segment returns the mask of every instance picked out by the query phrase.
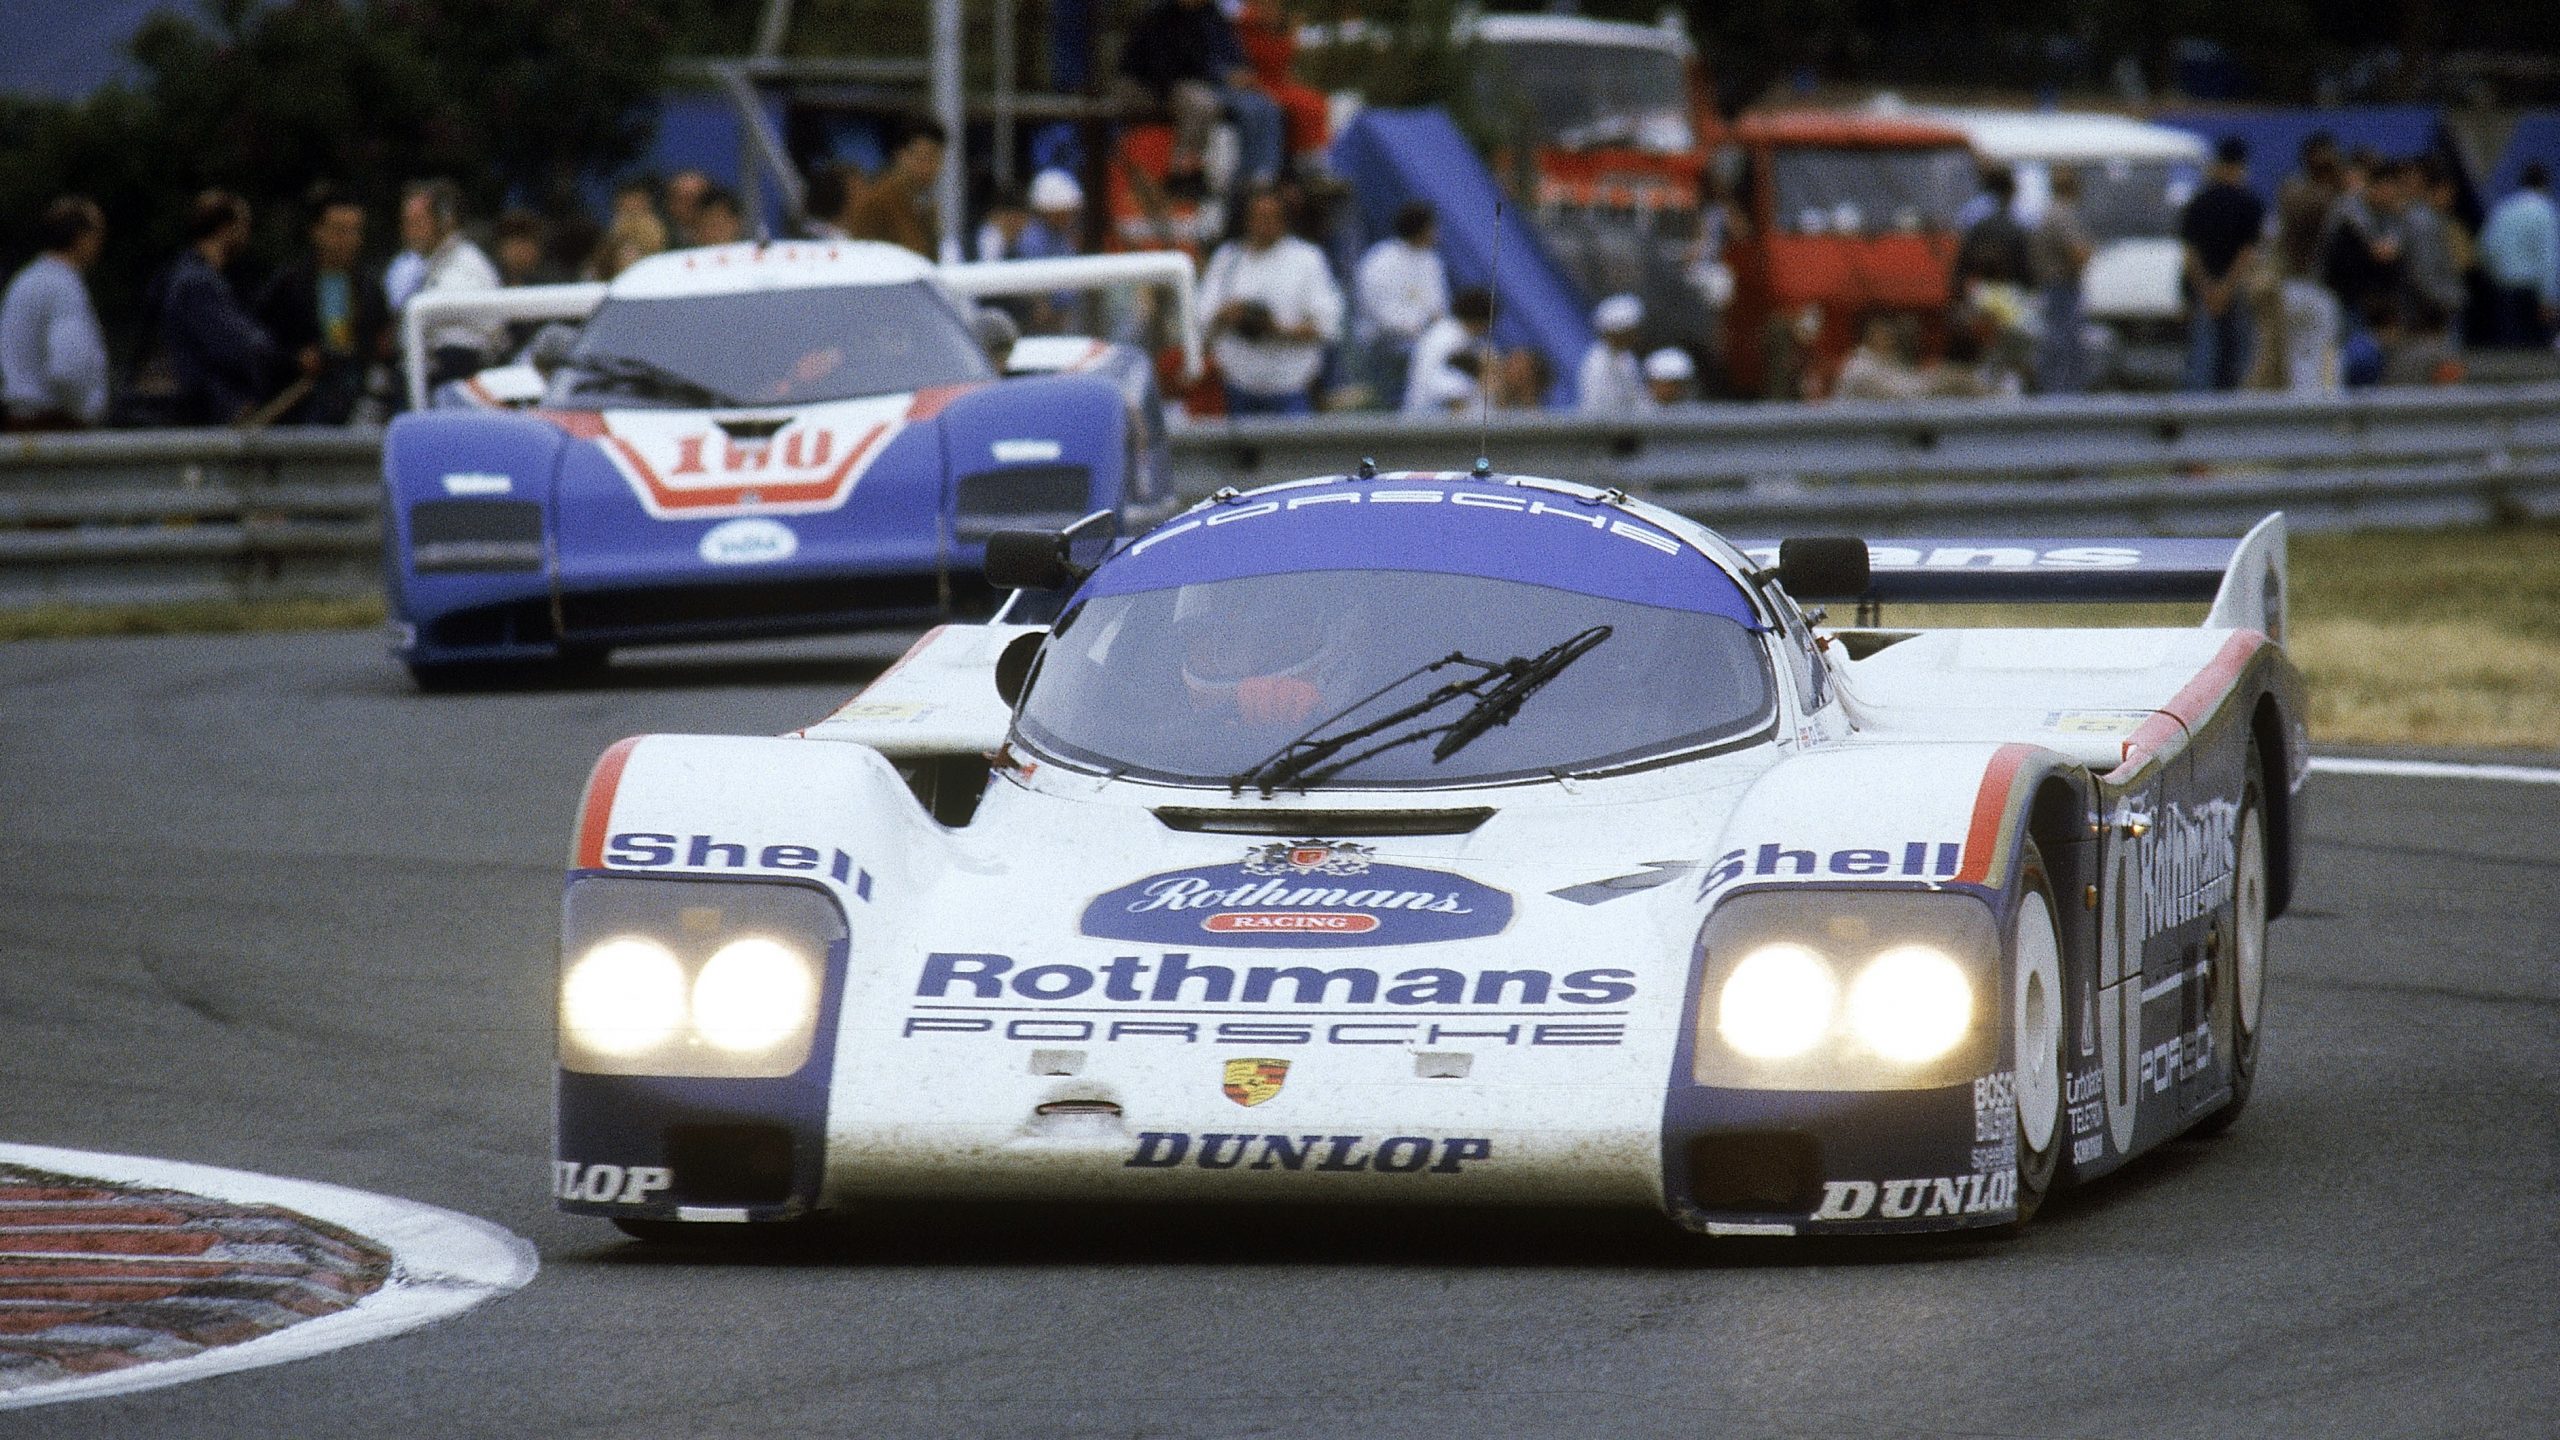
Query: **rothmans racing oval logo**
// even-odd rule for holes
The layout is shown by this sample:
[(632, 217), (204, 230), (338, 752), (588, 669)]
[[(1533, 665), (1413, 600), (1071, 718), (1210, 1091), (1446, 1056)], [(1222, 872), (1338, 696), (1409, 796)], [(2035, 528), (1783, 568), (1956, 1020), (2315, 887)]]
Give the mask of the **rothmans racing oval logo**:
[(1080, 929), (1087, 936), (1147, 942), (1287, 948), (1426, 943), (1491, 936), (1506, 928), (1514, 906), (1510, 895), (1448, 872), (1378, 863), (1371, 846), (1309, 839), (1256, 845), (1238, 862), (1155, 875), (1097, 897), (1084, 911)]

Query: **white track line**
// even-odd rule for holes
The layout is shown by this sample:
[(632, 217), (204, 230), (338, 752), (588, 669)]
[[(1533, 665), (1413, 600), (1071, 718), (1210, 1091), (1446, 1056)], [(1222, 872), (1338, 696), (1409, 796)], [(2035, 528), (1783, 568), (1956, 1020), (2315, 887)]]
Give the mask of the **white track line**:
[(2309, 760), (2309, 769), (2314, 773), (2448, 779), (2479, 780), (2506, 783), (2560, 785), (2560, 768), (2542, 768), (2517, 765), (2315, 756)]
[(419, 1203), (322, 1183), (159, 1159), (0, 1143), (0, 1163), (144, 1188), (175, 1190), (239, 1204), (276, 1206), (351, 1230), (392, 1252), (392, 1273), (382, 1287), (348, 1308), (246, 1341), (177, 1359), (0, 1392), (0, 1411), (45, 1403), (126, 1393), (303, 1358), (425, 1326), (521, 1288), (535, 1276), (539, 1265), (531, 1243), (485, 1220)]

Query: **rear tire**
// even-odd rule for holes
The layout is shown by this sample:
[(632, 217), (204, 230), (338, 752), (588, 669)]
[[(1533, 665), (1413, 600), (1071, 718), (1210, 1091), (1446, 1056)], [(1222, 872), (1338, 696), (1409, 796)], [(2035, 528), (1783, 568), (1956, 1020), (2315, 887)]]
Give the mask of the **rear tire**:
[(2056, 1188), (2068, 1136), (2065, 1121), (2064, 997), (2061, 939), (2051, 884), (2039, 849), (2031, 839), (2025, 845), (2018, 904), (2013, 918), (2010, 950), (2015, 959), (2009, 1014), (2014, 1054), (2013, 1086), (2016, 1108), (2016, 1224), (2026, 1224)]
[(2216, 1016), (2227, 1016), (2230, 1098), (2198, 1122), (2193, 1133), (2204, 1137), (2220, 1133), (2238, 1119), (2252, 1094), (2259, 1055), (2264, 1003), (2268, 886), (2262, 774), (2258, 749), (2254, 743), (2249, 748), (2241, 811), (2235, 832), (2232, 900), (2228, 913), (2216, 923), (2222, 953), (2214, 968)]

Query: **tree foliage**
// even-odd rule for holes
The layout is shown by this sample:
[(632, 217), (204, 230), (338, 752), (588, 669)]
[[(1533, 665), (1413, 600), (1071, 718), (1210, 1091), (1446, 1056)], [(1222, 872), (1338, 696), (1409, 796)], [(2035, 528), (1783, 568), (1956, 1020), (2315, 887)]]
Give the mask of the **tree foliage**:
[(13, 266), (31, 250), (34, 219), (52, 194), (88, 192), (108, 210), (110, 247), (92, 286), (112, 332), (130, 333), (143, 283), (178, 247), (186, 202), (200, 188), (219, 185), (247, 196), (259, 212), (262, 248), (281, 254), (301, 222), (293, 202), (324, 180), (366, 203), (377, 248), (386, 244), (398, 187), (419, 176), (450, 175), (483, 212), (505, 201), (549, 207), (569, 202), (580, 180), (624, 166), (644, 150), (669, 55), (697, 48), (738, 51), (752, 25), (752, 0), (210, 0), (194, 16), (162, 12), (145, 23), (130, 46), (139, 78), (76, 103), (0, 104), (0, 261)]

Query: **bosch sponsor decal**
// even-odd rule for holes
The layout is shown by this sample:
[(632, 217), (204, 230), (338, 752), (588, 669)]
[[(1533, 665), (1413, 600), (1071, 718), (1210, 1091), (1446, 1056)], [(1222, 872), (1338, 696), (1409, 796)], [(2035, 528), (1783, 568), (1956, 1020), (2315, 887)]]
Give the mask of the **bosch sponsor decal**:
[(1974, 1139), (1977, 1143), (2013, 1140), (2017, 1121), (2013, 1071), (2002, 1071), (1976, 1079), (1973, 1083)]
[(1763, 843), (1754, 849), (1733, 849), (1720, 856), (1705, 876), (1700, 889), (1701, 897), (1741, 879), (1857, 879), (1912, 878), (1943, 881), (1958, 875), (1964, 845), (1956, 841), (1909, 841), (1890, 846), (1844, 848), (1826, 851), (1790, 847), (1778, 842)]
[(713, 526), (701, 537), (697, 552), (705, 562), (716, 565), (749, 565), (779, 562), (793, 557), (800, 543), (795, 531), (777, 521), (759, 517), (733, 519)]
[(624, 869), (680, 869), (722, 871), (762, 870), (795, 874), (822, 874), (853, 889), (859, 899), (870, 899), (873, 877), (842, 850), (794, 843), (764, 844), (727, 840), (701, 833), (681, 836), (662, 832), (618, 832), (606, 837), (601, 856), (602, 867)]
[(1326, 504), (1411, 505), (1435, 504), (1516, 514), (1525, 518), (1556, 517), (1670, 556), (1682, 553), (1680, 541), (1650, 526), (1595, 510), (1592, 506), (1558, 494), (1552, 501), (1535, 495), (1462, 490), (1339, 487), (1219, 509), (1199, 518), (1184, 519), (1158, 529), (1131, 545), (1126, 553), (1136, 554), (1184, 534), (1209, 527), (1247, 523), (1283, 512)]
[(1362, 1135), (1201, 1133), (1141, 1131), (1124, 1168), (1170, 1169), (1186, 1165), (1211, 1170), (1231, 1169), (1420, 1174), (1459, 1174), (1470, 1164), (1486, 1163), (1495, 1157), (1491, 1138), (1401, 1135), (1374, 1140)]
[(1241, 1106), (1250, 1107), (1262, 1104), (1278, 1095), (1284, 1086), (1291, 1062), (1285, 1058), (1250, 1057), (1229, 1060), (1224, 1064), (1222, 1090), (1228, 1099)]
[(555, 1200), (597, 1203), (645, 1204), (651, 1196), (671, 1188), (671, 1171), (663, 1167), (631, 1166), (555, 1161), (553, 1185)]
[(1822, 1200), (1808, 1218), (1817, 1222), (1906, 1219), (1936, 1217), (1994, 1215), (2014, 1211), (2016, 1178), (2013, 1170), (1960, 1176), (1824, 1182)]
[(916, 415), (912, 397), (898, 396), (839, 403), (802, 413), (767, 438), (733, 438), (704, 414), (681, 412), (620, 411), (609, 414), (600, 447), (654, 519), (716, 519), (749, 514), (820, 513), (841, 509), (865, 472)]
[(1238, 862), (1155, 875), (1097, 897), (1085, 908), (1079, 928), (1087, 936), (1148, 942), (1288, 948), (1406, 944), (1479, 938), (1501, 932), (1512, 918), (1511, 896), (1452, 873), (1374, 862), (1372, 847), (1312, 839), (1255, 846)]

